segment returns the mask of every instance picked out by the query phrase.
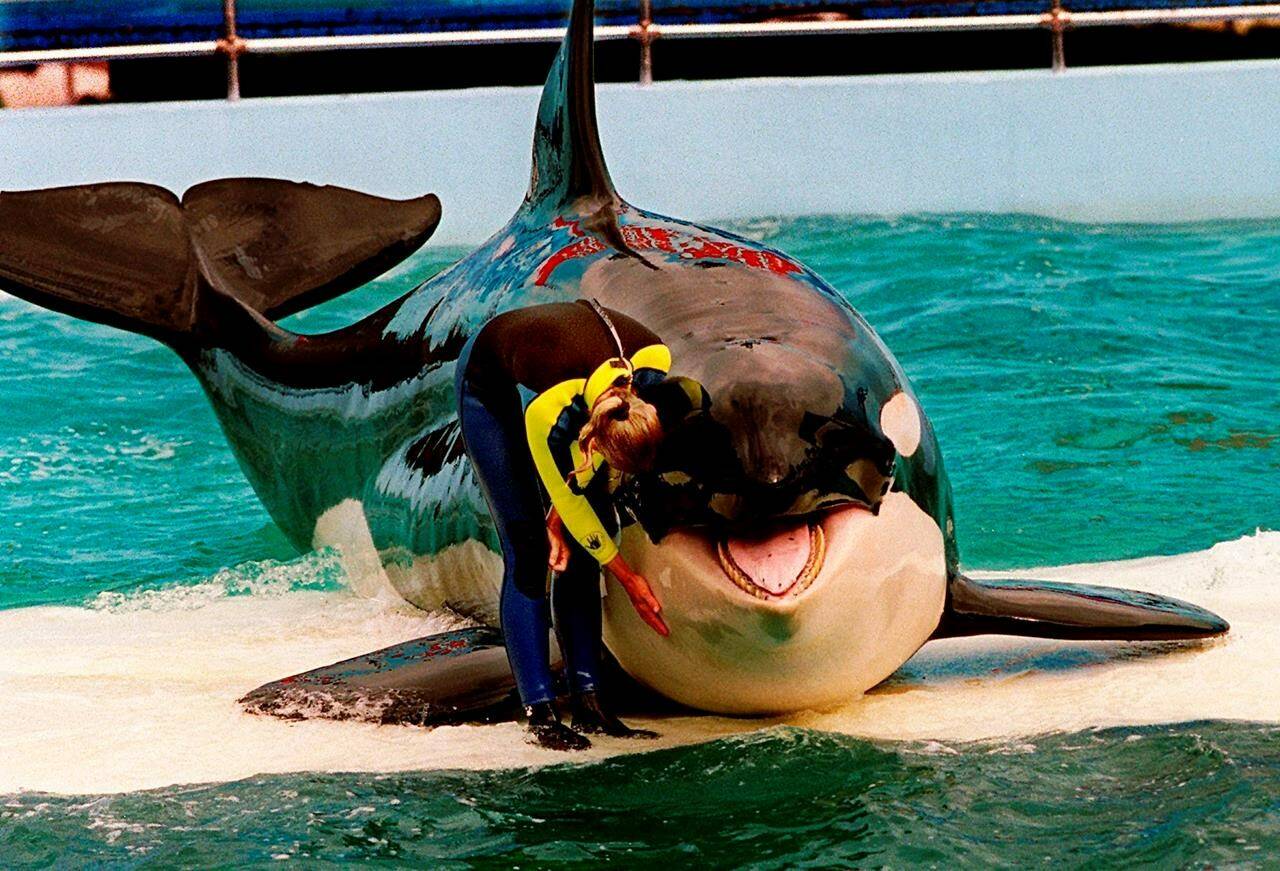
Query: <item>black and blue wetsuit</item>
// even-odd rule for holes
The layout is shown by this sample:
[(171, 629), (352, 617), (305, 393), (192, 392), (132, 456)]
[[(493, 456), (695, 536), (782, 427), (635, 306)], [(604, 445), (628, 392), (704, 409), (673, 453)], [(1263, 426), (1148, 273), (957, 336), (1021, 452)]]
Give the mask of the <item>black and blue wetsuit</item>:
[[(571, 537), (568, 568), (556, 579), (550, 598), (572, 693), (581, 694), (597, 690), (601, 638), (600, 567), (615, 557), (618, 518), (609, 495), (618, 478), (596, 454), (587, 472), (568, 481), (571, 472), (586, 465), (576, 440), (596, 398), (629, 370), (618, 354), (630, 361), (636, 393), (657, 405), (662, 419), (665, 393), (686, 394), (686, 389), (665, 382), (671, 355), (658, 336), (631, 318), (607, 309), (607, 321), (586, 301), (533, 306), (499, 315), (487, 323), (464, 349), (458, 363), (457, 391), (464, 444), (491, 511), (505, 560), (500, 615), (509, 658), (524, 706), (552, 701), (556, 694), (549, 662), (547, 503), (556, 507)], [(690, 403), (677, 401), (675, 414), (686, 414)]]

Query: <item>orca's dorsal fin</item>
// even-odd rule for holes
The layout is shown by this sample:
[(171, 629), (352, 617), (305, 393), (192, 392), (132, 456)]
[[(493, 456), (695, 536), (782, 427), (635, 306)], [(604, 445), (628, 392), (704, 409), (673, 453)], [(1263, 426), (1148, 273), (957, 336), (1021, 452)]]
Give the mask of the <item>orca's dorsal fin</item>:
[(616, 204), (618, 200), (603, 155), (597, 127), (594, 85), (594, 0), (575, 0), (567, 33), (548, 76), (539, 106), (534, 139), (532, 176), (525, 205), (536, 208), (543, 206), (554, 208), (584, 198), (598, 201), (601, 206)]

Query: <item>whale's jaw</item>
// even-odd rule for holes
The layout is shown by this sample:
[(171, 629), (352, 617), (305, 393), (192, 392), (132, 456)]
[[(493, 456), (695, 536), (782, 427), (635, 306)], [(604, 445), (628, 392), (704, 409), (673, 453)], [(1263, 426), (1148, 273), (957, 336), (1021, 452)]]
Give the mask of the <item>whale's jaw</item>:
[(746, 593), (762, 600), (767, 600), (802, 594), (820, 574), (826, 555), (825, 533), (820, 519), (804, 519), (774, 524), (746, 535), (724, 535), (717, 540), (717, 556), (722, 570), (727, 578)]
[(725, 541), (697, 531), (677, 530), (655, 545), (635, 526), (624, 534), (623, 549), (628, 561), (651, 582), (663, 606), (671, 637), (662, 639), (639, 620), (622, 590), (611, 579), (605, 601), (605, 641), (626, 672), (667, 697), (700, 710), (740, 714), (767, 714), (833, 706), (856, 697), (891, 674), (927, 640), (939, 622), (945, 599), (946, 577), (943, 536), (936, 523), (904, 493), (890, 493), (877, 515), (856, 507), (828, 514), (815, 524), (803, 523), (780, 527), (751, 541)]

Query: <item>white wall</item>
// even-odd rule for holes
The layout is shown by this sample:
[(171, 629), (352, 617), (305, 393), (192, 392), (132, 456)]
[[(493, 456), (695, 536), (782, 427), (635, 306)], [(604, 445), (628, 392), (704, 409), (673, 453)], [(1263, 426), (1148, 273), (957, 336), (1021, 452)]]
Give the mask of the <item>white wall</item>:
[[(1056, 76), (1046, 71), (663, 83), (644, 90), (632, 85), (601, 85), (598, 110), (607, 156), (621, 193), (638, 205), (693, 219), (832, 212), (1021, 211), (1085, 220), (1179, 220), (1280, 215), (1280, 61), (1077, 70)], [(436, 242), (477, 242), (504, 223), (525, 190), (537, 88), (507, 88), (381, 95), (0, 111), (0, 187), (14, 189), (112, 179), (143, 179), (181, 189), (210, 176), (260, 174), (342, 184), (394, 197), (436, 191), (446, 211)]]

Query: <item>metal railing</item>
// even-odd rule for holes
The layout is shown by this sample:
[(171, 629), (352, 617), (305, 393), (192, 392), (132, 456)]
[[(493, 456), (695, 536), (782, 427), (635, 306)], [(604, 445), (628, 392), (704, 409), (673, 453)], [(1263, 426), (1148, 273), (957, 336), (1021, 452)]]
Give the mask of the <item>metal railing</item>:
[[(1052, 34), (1052, 70), (1065, 70), (1064, 33), (1071, 28), (1229, 22), (1234, 21), (1280, 21), (1280, 4), (1076, 12), (1067, 11), (1057, 0), (1043, 13), (918, 18), (659, 24), (652, 20), (650, 0), (641, 0), (636, 25), (600, 25), (595, 30), (598, 41), (633, 39), (640, 43), (640, 84), (652, 83), (652, 47), (656, 40), (780, 36), (928, 33), (1033, 30), (1045, 29)], [(237, 34), (235, 0), (223, 0), (224, 36), (219, 40), (103, 47), (0, 52), (0, 68), (55, 62), (75, 62), (197, 57), (222, 54), (227, 60), (227, 100), (237, 100), (240, 95), (239, 58), (245, 54), (269, 55), (363, 49), (560, 42), (565, 31), (560, 28), (539, 28), (244, 39)]]

